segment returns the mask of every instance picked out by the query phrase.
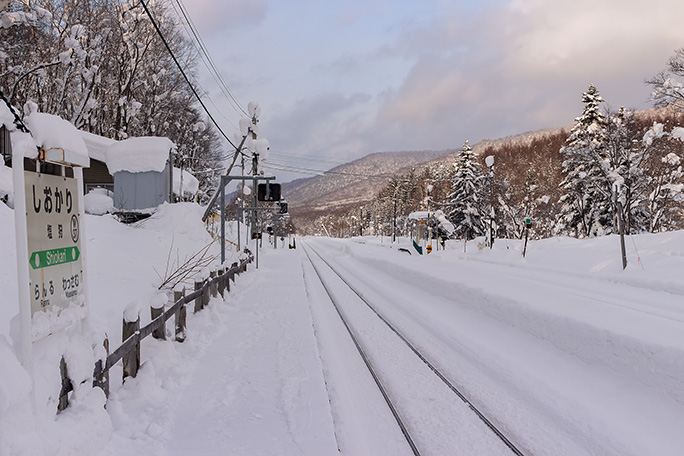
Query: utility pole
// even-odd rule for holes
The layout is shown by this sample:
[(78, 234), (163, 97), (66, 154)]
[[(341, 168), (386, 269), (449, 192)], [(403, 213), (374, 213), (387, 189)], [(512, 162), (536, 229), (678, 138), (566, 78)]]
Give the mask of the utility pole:
[(394, 197), (393, 212), (393, 226), (392, 243), (396, 243), (396, 217), (397, 203), (396, 199), (397, 195), (398, 185), (395, 185)]
[(620, 240), (623, 271), (627, 266), (627, 260), (624, 235), (625, 237), (624, 229), (623, 208), (622, 204), (618, 199), (617, 204), (618, 216), (619, 228)]
[(363, 206), (360, 206), (360, 210), (359, 227), (359, 236), (363, 236)]
[[(427, 193), (427, 199), (426, 197), (427, 205), (427, 217), (426, 221), (427, 225), (426, 236), (427, 234), (426, 247), (426, 253), (430, 253), (432, 249), (432, 228), (430, 220), (430, 199), (431, 193), (433, 189), (433, 184), (428, 184), (426, 189)], [(427, 247), (429, 242), (429, 250)]]
[(489, 246), (492, 250), (494, 241), (493, 230), (493, 221), (495, 213), (493, 203), (494, 200), (493, 195), (494, 167), (494, 156), (490, 155), (485, 158), (485, 163), (490, 169), (489, 177), (490, 195), (489, 234)]

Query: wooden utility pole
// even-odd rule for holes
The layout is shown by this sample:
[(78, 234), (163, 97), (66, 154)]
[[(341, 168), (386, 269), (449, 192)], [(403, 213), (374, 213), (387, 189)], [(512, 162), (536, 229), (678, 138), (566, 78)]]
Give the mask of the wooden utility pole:
[(620, 239), (623, 271), (626, 268), (627, 264), (626, 250), (625, 246), (624, 233), (623, 207), (621, 202), (617, 201), (618, 218)]

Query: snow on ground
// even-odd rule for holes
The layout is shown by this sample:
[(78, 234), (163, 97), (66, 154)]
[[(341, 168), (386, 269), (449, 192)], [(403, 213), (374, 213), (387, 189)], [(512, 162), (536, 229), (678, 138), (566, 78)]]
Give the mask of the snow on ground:
[(354, 243), (317, 242), (327, 244), (330, 252), (365, 288), (393, 318), (447, 365), (474, 396), (535, 454), (679, 454), (684, 445), (677, 423), (684, 421), (684, 308), (681, 289), (682, 279), (675, 274), (684, 248), (682, 232), (635, 236), (630, 245), (630, 266), (622, 272), (618, 236), (591, 240), (553, 239), (531, 243), (523, 260), (521, 241), (498, 241), (493, 250), (478, 250), (476, 241), (469, 244), (464, 254), (463, 244), (452, 242), (445, 250), (421, 257), (400, 252), (374, 238), (356, 239)]
[[(34, 344), (35, 382), (18, 363), (13, 345), (17, 298), (13, 211), (0, 203), (0, 236), (3, 240), (0, 265), (0, 367), (0, 455), (144, 454), (159, 455), (207, 454), (286, 455), (369, 454), (402, 454), (406, 446), (352, 351), (303, 252), (305, 243), (317, 247), (440, 364), (530, 455), (681, 455), (684, 439), (677, 427), (684, 421), (684, 282), (684, 231), (628, 238), (629, 267), (621, 270), (618, 237), (583, 240), (559, 238), (530, 242), (525, 260), (521, 257), (522, 241), (497, 240), (492, 251), (450, 240), (446, 249), (424, 256), (398, 251), (399, 246), (413, 251), (406, 238), (391, 246), (388, 238), (368, 237), (339, 240), (320, 238), (297, 242), (298, 250), (274, 249), (265, 239), (259, 266), (238, 277), (225, 301), (215, 297), (207, 310), (189, 315), (187, 340), (183, 344), (146, 338), (142, 345), (143, 366), (137, 378), (121, 383), (121, 367), (112, 369), (111, 397), (104, 410), (104, 395), (89, 383), (102, 334), (108, 332), (112, 349), (120, 345), (122, 312), (131, 301), (142, 307), (142, 324), (149, 322), (149, 302), (154, 299), (167, 270), (208, 245), (212, 256), (220, 251), (201, 221), (202, 207), (189, 203), (162, 206), (151, 218), (134, 225), (122, 225), (109, 215), (86, 217), (90, 324), (84, 333), (76, 326)], [(65, 355), (76, 390), (70, 408), (56, 416), (56, 399), (59, 388), (59, 357)], [(234, 248), (229, 248), (228, 264), (238, 259)], [(226, 231), (235, 240), (235, 224)]]

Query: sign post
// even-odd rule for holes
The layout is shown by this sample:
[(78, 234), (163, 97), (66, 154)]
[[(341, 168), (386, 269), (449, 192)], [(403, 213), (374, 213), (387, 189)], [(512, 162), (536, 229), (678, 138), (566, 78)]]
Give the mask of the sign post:
[(525, 222), (525, 235), (524, 246), (522, 254), (523, 258), (525, 258), (526, 254), (526, 250), (528, 239), (529, 230), (531, 226), (532, 220), (531, 222), (531, 218), (526, 218), (524, 222)]

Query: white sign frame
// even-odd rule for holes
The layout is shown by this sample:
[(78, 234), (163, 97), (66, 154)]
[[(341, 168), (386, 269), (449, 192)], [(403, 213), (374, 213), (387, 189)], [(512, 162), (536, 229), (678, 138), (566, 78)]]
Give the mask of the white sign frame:
[[(32, 350), (33, 342), (39, 338), (34, 338), (31, 303), (31, 288), (32, 284), (29, 270), (31, 267), (29, 261), (29, 240), (27, 225), (27, 195), (25, 191), (25, 173), (31, 173), (24, 169), (24, 158), (23, 150), (12, 150), (12, 157), (16, 250), (20, 327), (20, 334), (19, 347), (20, 358), (23, 366), (33, 376), (33, 355)], [(85, 241), (79, 246), (80, 254), (81, 281), (78, 301), (82, 303), (83, 309), (79, 316), (81, 323), (87, 322), (88, 316), (88, 298), (86, 248)], [(77, 190), (73, 201), (77, 208), (77, 214), (80, 224), (79, 240), (86, 239), (83, 186), (83, 171), (81, 167), (72, 167), (73, 174), (77, 184)], [(40, 331), (37, 335), (44, 337), (75, 322), (70, 319), (67, 321), (56, 319), (56, 324), (50, 326), (48, 331)]]
[(82, 240), (80, 229), (82, 219), (80, 214), (78, 194), (79, 182), (74, 178), (24, 171), (26, 206), (27, 240), (29, 267), (32, 331), (32, 341), (36, 341), (85, 317), (85, 298), (83, 293)]

